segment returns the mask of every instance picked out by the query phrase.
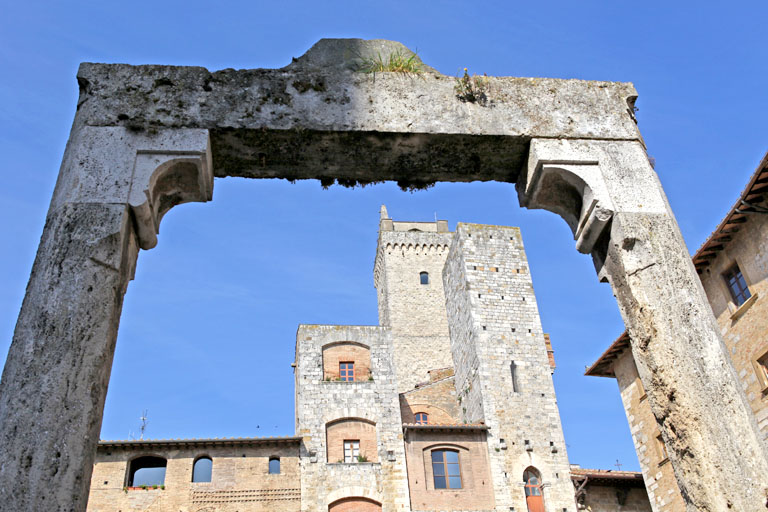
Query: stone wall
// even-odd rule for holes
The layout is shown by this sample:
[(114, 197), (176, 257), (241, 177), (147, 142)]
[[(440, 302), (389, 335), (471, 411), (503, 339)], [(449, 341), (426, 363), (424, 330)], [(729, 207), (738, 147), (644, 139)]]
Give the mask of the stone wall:
[[(298, 512), (300, 508), (299, 444), (297, 440), (291, 445), (265, 444), (254, 446), (234, 446), (199, 445), (192, 447), (171, 447), (149, 443), (129, 448), (99, 448), (93, 471), (87, 511), (92, 512), (126, 512), (130, 511), (173, 512), (200, 512), (212, 510), (224, 512)], [(126, 489), (129, 461), (145, 454), (167, 459), (164, 489)], [(193, 463), (201, 455), (209, 456), (213, 462), (211, 482), (192, 482)], [(269, 457), (280, 457), (280, 474), (268, 474)]]
[[(747, 217), (747, 221), (739, 226), (739, 231), (730, 235), (732, 239), (723, 248), (700, 275), (709, 302), (716, 317), (732, 362), (759, 426), (764, 442), (768, 443), (768, 381), (761, 379), (757, 359), (768, 353), (768, 261), (768, 220), (765, 215), (754, 214)], [(736, 306), (727, 287), (723, 274), (737, 263), (753, 297), (740, 307)]]
[[(407, 460), (411, 507), (412, 511), (459, 511), (494, 510), (494, 494), (490, 471), (485, 433), (483, 429), (463, 430), (448, 429), (441, 431), (432, 427), (422, 428), (408, 428), (405, 447)], [(435, 489), (431, 460), (431, 450), (443, 448), (458, 451), (462, 481), (462, 487), (458, 489)]]
[[(573, 511), (575, 504), (564, 440), (551, 375), (551, 368), (520, 232), (515, 228), (459, 223), (443, 274), (457, 387), (466, 421), (483, 421), (488, 427), (488, 450), (494, 483), (496, 511), (526, 510), (522, 473), (532, 465), (542, 474), (545, 504), (550, 510)], [(518, 387), (513, 384), (512, 363)]]
[(647, 497), (651, 504), (654, 512), (684, 512), (686, 508), (674, 475), (672, 467), (658, 440), (660, 433), (654, 416), (647, 402), (647, 397), (641, 382), (630, 350), (626, 350), (616, 361), (613, 367), (617, 380), (634, 444), (647, 490)]
[[(296, 384), (296, 422), (297, 435), (303, 438), (301, 464), (302, 482), (302, 511), (326, 511), (329, 505), (341, 499), (352, 497), (367, 498), (381, 504), (383, 512), (409, 511), (409, 504), (400, 410), (393, 365), (392, 340), (389, 328), (374, 326), (334, 326), (300, 325), (297, 335), (295, 378)], [(375, 426), (375, 451), (368, 459), (375, 462), (339, 463), (340, 455), (327, 456), (327, 436), (332, 437), (326, 428), (337, 420), (363, 420)], [(324, 380), (322, 355), (324, 347), (341, 342), (354, 342), (370, 349), (372, 380), (345, 382)]]
[[(586, 488), (586, 498), (583, 505), (580, 510), (592, 512), (651, 512), (651, 507), (644, 489), (638, 488), (623, 489), (619, 487), (599, 485), (588, 485)], [(618, 498), (621, 497), (621, 505)]]
[[(397, 375), (398, 391), (403, 392), (414, 388), (417, 383), (429, 381), (428, 370), (452, 366), (444, 296), (441, 276), (452, 234), (447, 232), (437, 232), (437, 223), (402, 223), (383, 218), (380, 228), (374, 273), (374, 279), (378, 297), (380, 325), (391, 327), (395, 350), (394, 362)], [(428, 272), (429, 284), (420, 284), (420, 272)]]

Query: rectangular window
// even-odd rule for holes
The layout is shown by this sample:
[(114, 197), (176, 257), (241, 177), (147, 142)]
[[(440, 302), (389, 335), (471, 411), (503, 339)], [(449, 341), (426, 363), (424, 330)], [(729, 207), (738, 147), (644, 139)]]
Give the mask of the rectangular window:
[(512, 392), (520, 392), (518, 381), (517, 371), (518, 369), (516, 364), (513, 360), (510, 364), (510, 369), (512, 384)]
[(358, 462), (358, 458), (360, 454), (359, 448), (360, 446), (360, 440), (344, 440), (344, 463), (353, 463)]
[(737, 264), (734, 264), (728, 271), (723, 274), (725, 280), (732, 297), (732, 299), (736, 306), (741, 306), (745, 301), (751, 297), (751, 294), (744, 278)]
[(340, 362), (340, 373), (339, 371), (341, 381), (354, 381), (354, 362)]
[(433, 450), (431, 454), (434, 486), (435, 489), (458, 489), (462, 488), (461, 475), (459, 459), (459, 453), (452, 450)]
[(661, 435), (658, 435), (656, 439), (657, 441), (657, 445), (660, 459), (659, 464), (668, 461), (668, 455), (667, 451), (666, 446)]
[(758, 381), (761, 391), (768, 392), (768, 352), (765, 352), (762, 356), (758, 357), (754, 362), (755, 370), (757, 374)]

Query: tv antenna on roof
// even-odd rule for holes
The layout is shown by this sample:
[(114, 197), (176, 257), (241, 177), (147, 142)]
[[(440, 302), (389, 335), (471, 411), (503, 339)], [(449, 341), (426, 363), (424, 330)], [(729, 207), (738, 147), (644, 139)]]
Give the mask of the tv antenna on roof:
[(140, 431), (140, 436), (139, 440), (143, 440), (148, 421), (148, 411), (144, 410), (140, 418), (141, 422)]

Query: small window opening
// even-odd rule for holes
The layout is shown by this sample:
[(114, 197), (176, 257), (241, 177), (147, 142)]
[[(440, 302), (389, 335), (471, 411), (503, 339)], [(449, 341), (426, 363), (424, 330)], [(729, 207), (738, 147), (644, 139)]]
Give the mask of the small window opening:
[(419, 412), (414, 415), (415, 421), (416, 424), (423, 425), (427, 425), (428, 423), (428, 414), (423, 412)]
[(434, 484), (434, 489), (462, 489), (460, 464), (459, 459), (459, 452), (452, 450), (433, 450), (431, 454)]
[(423, 285), (428, 285), (429, 283), (429, 276), (428, 272), (420, 272), (419, 277), (420, 275), (420, 284)]
[(159, 457), (149, 456), (145, 456), (134, 459), (130, 464), (127, 487), (154, 486), (164, 485), (164, 481), (167, 463), (166, 459)]
[(754, 362), (759, 384), (761, 389), (764, 393), (768, 390), (768, 351), (761, 356), (757, 358)]
[(350, 381), (348, 382), (354, 381), (355, 374), (354, 367), (354, 362), (340, 362), (339, 365), (340, 371), (339, 369), (340, 380), (343, 381)]
[(658, 435), (656, 438), (659, 455), (660, 459), (659, 464), (660, 464), (668, 460), (668, 453), (662, 436)]
[(359, 461), (360, 453), (360, 440), (344, 440), (344, 463), (354, 463)]
[(735, 305), (740, 307), (745, 301), (751, 297), (751, 294), (742, 273), (737, 264), (734, 264), (728, 271), (723, 274)]
[(212, 474), (212, 458), (205, 456), (199, 458), (194, 462), (193, 471), (192, 482), (211, 482)]
[(518, 383), (517, 372), (517, 366), (515, 362), (511, 360), (510, 366), (510, 370), (512, 382), (513, 392), (518, 392), (520, 391)]
[(268, 472), (270, 474), (280, 474), (280, 458), (278, 457), (272, 457), (269, 459)]

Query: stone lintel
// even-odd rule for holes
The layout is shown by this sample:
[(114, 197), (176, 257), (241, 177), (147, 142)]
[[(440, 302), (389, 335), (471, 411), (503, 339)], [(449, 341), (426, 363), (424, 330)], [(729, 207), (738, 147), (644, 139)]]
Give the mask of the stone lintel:
[(398, 43), (356, 40), (322, 40), (303, 56), (282, 69), (223, 70), (212, 72), (200, 67), (82, 63), (78, 72), (80, 91), (77, 121), (88, 126), (120, 126), (144, 133), (170, 128), (198, 128), (210, 130), (217, 176), (228, 176), (337, 179), (343, 184), (389, 180), (399, 181), (405, 186), (436, 181), (515, 180), (526, 154), (530, 138), (560, 138), (641, 141), (632, 110), (637, 93), (631, 83), (535, 78), (487, 77), (487, 102), (468, 102), (456, 95), (457, 78), (440, 74), (425, 65), (420, 74), (387, 72), (371, 74), (360, 71), (362, 56), (381, 51), (410, 51)]

